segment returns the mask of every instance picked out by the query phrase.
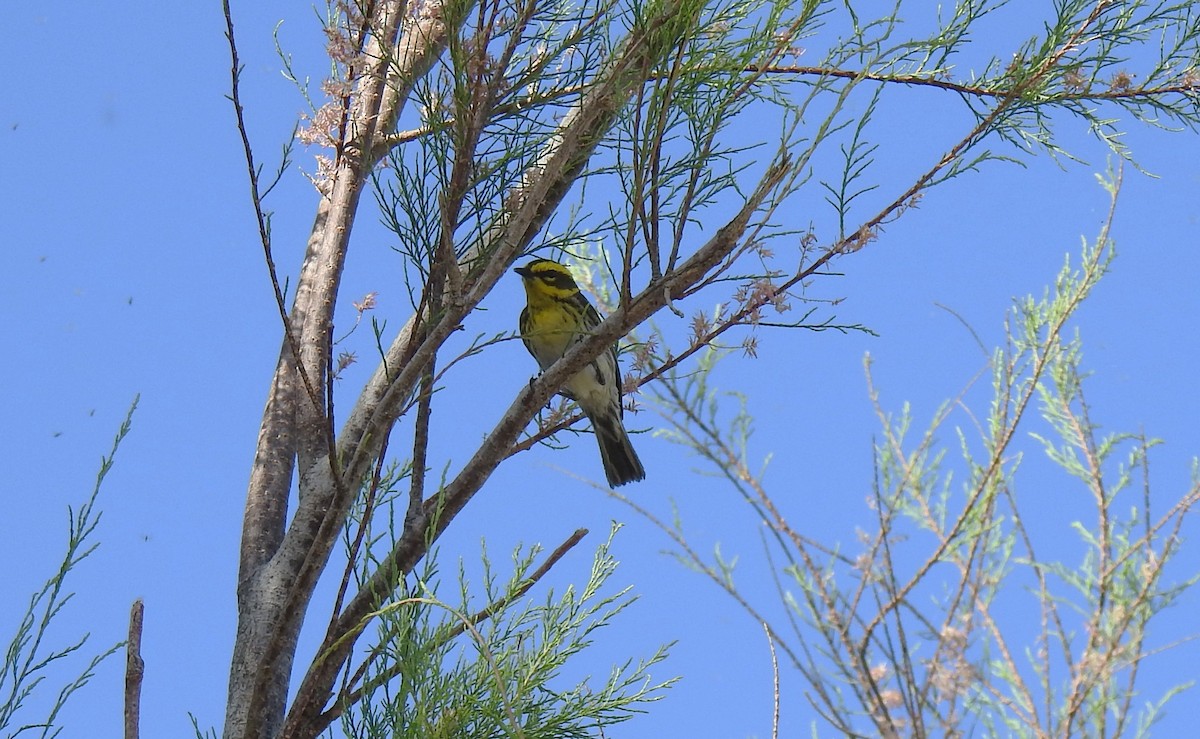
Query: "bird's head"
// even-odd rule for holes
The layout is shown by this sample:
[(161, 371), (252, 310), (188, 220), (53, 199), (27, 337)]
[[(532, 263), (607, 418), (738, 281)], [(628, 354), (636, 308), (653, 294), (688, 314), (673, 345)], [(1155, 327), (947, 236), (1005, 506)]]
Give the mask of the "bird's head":
[(514, 272), (521, 276), (528, 297), (533, 301), (544, 299), (552, 299), (563, 300), (579, 293), (579, 289), (567, 267), (559, 263), (545, 259), (536, 259), (524, 265), (515, 268)]

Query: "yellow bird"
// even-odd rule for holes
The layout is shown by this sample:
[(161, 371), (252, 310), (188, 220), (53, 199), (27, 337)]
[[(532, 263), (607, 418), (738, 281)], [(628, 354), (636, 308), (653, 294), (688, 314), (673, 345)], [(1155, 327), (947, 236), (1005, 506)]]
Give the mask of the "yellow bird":
[[(601, 322), (601, 317), (579, 289), (568, 269), (559, 263), (544, 259), (536, 259), (514, 270), (522, 279), (528, 303), (520, 315), (519, 328), (523, 342), (542, 370), (547, 369), (571, 347), (588, 336)], [(591, 422), (597, 439), (608, 484), (613, 487), (644, 479), (645, 472), (623, 425), (622, 383), (615, 344), (568, 379), (560, 393), (577, 402)]]

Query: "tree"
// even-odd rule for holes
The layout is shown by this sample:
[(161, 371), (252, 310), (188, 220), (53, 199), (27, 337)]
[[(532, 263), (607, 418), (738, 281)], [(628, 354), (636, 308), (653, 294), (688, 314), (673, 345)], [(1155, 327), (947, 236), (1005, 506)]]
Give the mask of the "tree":
[[(1003, 3), (964, 4), (926, 33), (902, 37), (900, 12), (868, 20), (846, 5), (823, 2), (706, 3), (684, 0), (568, 5), (436, 2), (331, 3), (326, 29), (333, 72), (299, 139), (328, 147), (312, 179), (321, 196), (302, 265), (294, 282), (280, 278), (265, 199), (271, 189), (256, 162), (243, 116), (233, 18), (225, 5), (233, 64), (232, 98), (245, 149), (259, 233), (284, 330), (248, 488), (240, 561), (238, 634), (231, 669), (225, 737), (316, 736), (356, 694), (336, 688), (366, 625), (405, 602), (402, 584), (503, 460), (576, 425), (579, 415), (560, 407), (525, 433), (567, 376), (665, 308), (680, 316), (721, 296), (727, 308), (635, 350), (630, 391), (689, 364), (721, 337), (741, 331), (750, 350), (765, 312), (805, 300), (799, 289), (868, 245), (927, 192), (989, 162), (1037, 153), (1061, 154), (1050, 126), (1062, 112), (1081, 118), (1123, 157), (1114, 107), (1141, 121), (1195, 125), (1200, 116), (1195, 75), (1198, 25), (1187, 3), (1063, 2), (1010, 59), (995, 53), (969, 72), (956, 68), (974, 28)], [(448, 385), (447, 369), (485, 354), (500, 337), (479, 336), (462, 346), (453, 341), (516, 260), (532, 254), (596, 254), (596, 282), (613, 284), (613, 309), (594, 335), (520, 390), (476, 450), (439, 479), (431, 455), (431, 416)], [(338, 337), (333, 318), (354, 226), (371, 192), (394, 239), (414, 311), (401, 329), (378, 332), (378, 367), (345, 413), (335, 413)], [(914, 176), (898, 183), (872, 180), (870, 131), (890, 89), (939, 92), (964, 103), (972, 122)], [(325, 636), (312, 663), (296, 668), (297, 639), (319, 581), (341, 536), (347, 536), (351, 561)], [(372, 518), (393, 507), (403, 522), (392, 541), (370, 538)], [(819, 194), (832, 206), (833, 218), (803, 222), (794, 215)], [(837, 319), (818, 303), (789, 326), (832, 327)], [(1161, 56), (1144, 62), (1136, 77), (1125, 68), (1148, 40), (1162, 37)], [(734, 123), (749, 117), (772, 126), (772, 135), (746, 143)], [(369, 663), (385, 675), (394, 656), (375, 649)], [(287, 703), (294, 672), (299, 679), (293, 701)]]

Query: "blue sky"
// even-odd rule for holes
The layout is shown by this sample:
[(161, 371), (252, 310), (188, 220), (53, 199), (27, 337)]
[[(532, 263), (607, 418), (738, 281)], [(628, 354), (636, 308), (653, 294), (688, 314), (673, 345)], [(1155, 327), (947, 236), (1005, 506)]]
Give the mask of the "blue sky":
[[(170, 5), (127, 3), (120, 14), (91, 3), (13, 7), (3, 55), (11, 72), (0, 79), (0, 150), (7, 165), (3, 197), (6, 232), (0, 298), (9, 355), (0, 372), (5, 410), (0, 439), (8, 464), (0, 489), (8, 513), (0, 519), (0, 636), (7, 638), (25, 602), (57, 565), (65, 535), (67, 507), (86, 499), (99, 462), (134, 395), (142, 395), (132, 430), (101, 498), (100, 546), (71, 583), (76, 596), (53, 633), (63, 640), (90, 631), (94, 650), (122, 640), (130, 602), (146, 599), (144, 736), (189, 736), (188, 711), (204, 726), (220, 726), (233, 629), (236, 556), (246, 478), (280, 332), (246, 193), (245, 171), (228, 101), (229, 62), (217, 3)], [(1093, 174), (1106, 168), (1105, 152), (1068, 119), (1059, 130), (1086, 164), (1031, 159), (1027, 168), (995, 163), (938, 189), (867, 248), (837, 264), (844, 275), (818, 284), (819, 297), (839, 298), (838, 319), (870, 325), (879, 335), (792, 332), (763, 336), (757, 361), (729, 358), (716, 377), (727, 389), (744, 391), (757, 424), (752, 453), (774, 456), (766, 481), (798, 529), (850, 544), (867, 511), (873, 421), (861, 361), (870, 352), (885, 408), (909, 401), (920, 424), (985, 363), (969, 332), (937, 303), (960, 313), (989, 345), (1002, 340), (1002, 318), (1013, 297), (1042, 290), (1083, 237), (1093, 238), (1109, 205)], [(613, 550), (623, 563), (613, 582), (633, 585), (643, 598), (597, 644), (592, 673), (674, 639), (680, 642), (659, 675), (685, 677), (652, 712), (616, 730), (621, 737), (770, 735), (770, 669), (762, 630), (713, 587), (660, 553), (670, 544), (620, 506), (562, 471), (599, 475), (590, 439), (561, 454), (541, 448), (505, 464), (443, 542), (443, 557), (476, 561), (481, 536), (499, 560), (519, 541), (553, 547), (578, 526), (593, 532), (546, 585), (581, 580), (612, 519), (629, 522)], [(1138, 430), (1168, 441), (1151, 456), (1160, 508), (1187, 488), (1190, 461), (1200, 450), (1197, 318), (1200, 314), (1200, 138), (1130, 126), (1127, 142), (1151, 178), (1128, 168), (1113, 235), (1120, 256), (1079, 319), (1096, 418), (1106, 430)], [(755, 523), (736, 496), (712, 479), (690, 473), (701, 464), (665, 441), (643, 433), (637, 439), (649, 479), (627, 492), (662, 514), (676, 500), (699, 548), (743, 554), (746, 588), (770, 602)], [(272, 162), (305, 104), (280, 74), (270, 34), (284, 16), (283, 39), (296, 50), (320, 48), (321, 32), (305, 7), (266, 3), (236, 9), (250, 127), (261, 159)], [(937, 118), (927, 95), (892, 99), (879, 176), (900, 176), (910, 156), (947, 147), (965, 119)], [(465, 399), (475, 416), (442, 420), (444, 434), (479, 439), (534, 368), (518, 342), (497, 346), (487, 391)], [(110, 659), (64, 714), (65, 736), (119, 737), (122, 660)], [(389, 250), (362, 248), (348, 266), (341, 319), (350, 317), (349, 301), (378, 290), (381, 317), (400, 325), (406, 304)], [(275, 200), (276, 259), (289, 273), (298, 266), (316, 194), (294, 171)], [(1196, 645), (1186, 644), (1147, 663), (1148, 693), (1196, 676)], [(798, 733), (813, 719), (798, 674), (783, 672), (784, 726)], [(496, 293), (480, 329), (507, 330), (523, 298), (515, 278)], [(1160, 645), (1193, 632), (1198, 601), (1193, 594), (1162, 618)], [(1028, 451), (1031, 477), (1022, 484), (1032, 495), (1076, 495)], [(1200, 720), (1187, 695), (1169, 706), (1162, 736)], [(1175, 576), (1200, 571), (1192, 520)], [(365, 362), (346, 374), (347, 388), (371, 369)], [(360, 238), (383, 233), (364, 217)], [(360, 357), (371, 354), (366, 332), (357, 336)], [(654, 426), (650, 412), (630, 425)]]

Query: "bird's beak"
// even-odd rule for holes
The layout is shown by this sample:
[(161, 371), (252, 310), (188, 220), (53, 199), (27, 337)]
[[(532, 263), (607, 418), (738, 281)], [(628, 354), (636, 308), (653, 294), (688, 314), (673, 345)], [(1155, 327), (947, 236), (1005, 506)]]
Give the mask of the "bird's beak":
[(532, 276), (532, 271), (526, 267), (522, 266), (513, 269), (513, 273), (514, 272), (523, 278), (528, 278)]

